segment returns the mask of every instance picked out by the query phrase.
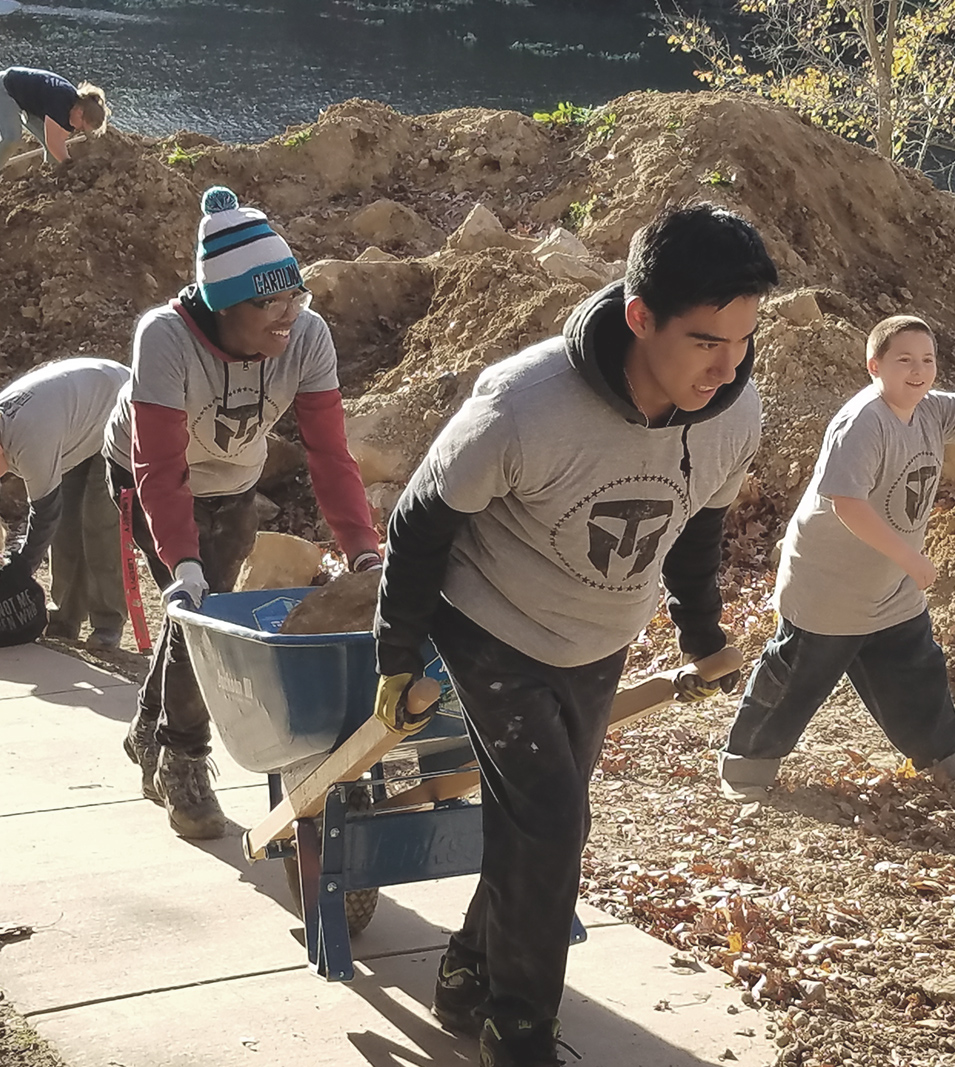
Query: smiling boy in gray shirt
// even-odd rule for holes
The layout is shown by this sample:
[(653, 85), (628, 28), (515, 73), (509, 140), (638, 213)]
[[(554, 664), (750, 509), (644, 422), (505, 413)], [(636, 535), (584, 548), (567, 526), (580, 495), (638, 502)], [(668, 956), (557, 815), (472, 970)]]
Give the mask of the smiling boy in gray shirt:
[(878, 323), (867, 340), (867, 367), (874, 382), (843, 405), (828, 427), (812, 479), (788, 527), (775, 586), (779, 623), (750, 679), (719, 761), (722, 793), (730, 800), (759, 801), (774, 781), (783, 756), (792, 750), (811, 719), (845, 673), (889, 740), (920, 769), (939, 764), (943, 773), (955, 775), (955, 715), (943, 653), (934, 641), (924, 591), (936, 578), (935, 566), (921, 550), (941, 471), (945, 444), (955, 440), (955, 393), (930, 391), (936, 376), (936, 343), (927, 323), (913, 316), (895, 316)]

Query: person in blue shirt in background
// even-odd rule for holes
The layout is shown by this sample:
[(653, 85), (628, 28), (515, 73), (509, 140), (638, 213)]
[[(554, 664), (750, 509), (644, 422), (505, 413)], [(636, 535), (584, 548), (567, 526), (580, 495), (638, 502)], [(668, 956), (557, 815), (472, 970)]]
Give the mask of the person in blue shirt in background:
[(77, 87), (66, 79), (50, 71), (20, 67), (11, 67), (0, 72), (0, 170), (22, 143), (22, 127), (28, 129), (40, 143), (44, 151), (44, 163), (52, 156), (58, 163), (70, 159), (66, 139), (75, 132), (99, 137), (105, 130), (110, 113), (103, 90), (85, 81)]

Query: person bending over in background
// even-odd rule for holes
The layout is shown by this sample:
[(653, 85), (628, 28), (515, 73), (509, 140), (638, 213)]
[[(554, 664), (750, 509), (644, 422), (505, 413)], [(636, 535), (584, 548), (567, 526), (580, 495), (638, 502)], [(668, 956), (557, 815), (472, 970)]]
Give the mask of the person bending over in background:
[(66, 139), (74, 132), (99, 137), (105, 130), (110, 113), (103, 90), (85, 81), (77, 87), (66, 79), (50, 71), (21, 67), (10, 67), (0, 73), (0, 170), (22, 142), (22, 126), (38, 140), (44, 151), (44, 163), (51, 157), (59, 163), (70, 159)]
[(127, 615), (123, 586), (118, 515), (107, 489), (103, 456), (104, 430), (120, 390), (130, 379), (130, 369), (113, 361), (93, 358), (74, 358), (46, 364), (17, 379), (0, 392), (0, 475), (10, 471), (23, 479), (31, 506), (24, 542), (12, 552), (6, 565), (35, 573), (50, 548), (52, 599), (47, 635), (74, 640), (88, 617), (93, 630), (85, 642), (91, 648), (110, 649), (118, 647)]

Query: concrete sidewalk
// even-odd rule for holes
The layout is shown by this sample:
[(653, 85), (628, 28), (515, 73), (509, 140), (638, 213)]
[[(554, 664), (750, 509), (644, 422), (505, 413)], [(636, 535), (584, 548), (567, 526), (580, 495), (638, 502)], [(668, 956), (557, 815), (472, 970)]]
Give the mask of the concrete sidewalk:
[[(244, 772), (217, 745), (218, 791), (224, 810), (237, 824), (234, 835), (216, 843), (188, 843), (171, 834), (161, 808), (139, 797), (137, 771), (126, 759), (120, 745), (135, 706), (135, 686), (73, 658), (36, 646), (0, 650), (0, 920), (28, 925), (35, 933), (0, 950), (0, 989), (73, 1067), (317, 1067), (477, 1064), (476, 1043), (445, 1034), (428, 1013), (436, 965), (449, 931), (458, 927), (475, 879), (448, 879), (385, 890), (369, 930), (355, 939), (356, 981), (329, 984), (307, 972), (302, 926), (291, 910), (281, 863), (247, 864), (241, 854), (239, 828), (259, 822), (268, 806), (264, 777)], [(720, 973), (704, 969), (688, 973), (672, 968), (671, 948), (587, 906), (580, 909), (590, 939), (572, 950), (561, 1017), (565, 1039), (582, 1054), (581, 1067), (697, 1067), (731, 1062), (760, 1067), (774, 1060), (758, 1014), (743, 1007)]]

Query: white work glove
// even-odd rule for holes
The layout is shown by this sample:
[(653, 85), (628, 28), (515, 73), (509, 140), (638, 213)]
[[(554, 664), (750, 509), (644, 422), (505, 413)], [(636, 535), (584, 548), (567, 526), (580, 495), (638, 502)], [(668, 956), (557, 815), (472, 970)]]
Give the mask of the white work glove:
[(209, 586), (200, 563), (194, 560), (184, 560), (177, 565), (173, 574), (175, 581), (165, 588), (162, 592), (163, 601), (167, 607), (174, 601), (182, 601), (188, 607), (198, 611), (205, 596), (209, 591)]

